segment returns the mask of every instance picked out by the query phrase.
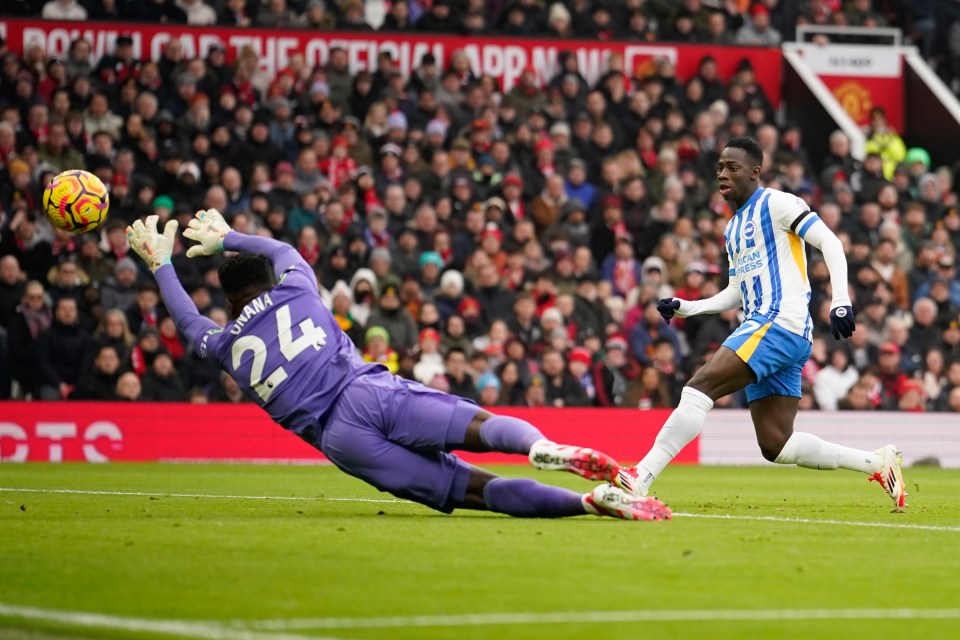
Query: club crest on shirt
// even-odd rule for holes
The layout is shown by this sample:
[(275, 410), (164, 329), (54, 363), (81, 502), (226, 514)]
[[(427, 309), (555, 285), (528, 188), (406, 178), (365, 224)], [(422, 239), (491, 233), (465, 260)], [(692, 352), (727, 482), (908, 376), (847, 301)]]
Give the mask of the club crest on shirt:
[(748, 221), (743, 228), (742, 235), (744, 239), (751, 240), (754, 238), (756, 231), (756, 224), (752, 221)]

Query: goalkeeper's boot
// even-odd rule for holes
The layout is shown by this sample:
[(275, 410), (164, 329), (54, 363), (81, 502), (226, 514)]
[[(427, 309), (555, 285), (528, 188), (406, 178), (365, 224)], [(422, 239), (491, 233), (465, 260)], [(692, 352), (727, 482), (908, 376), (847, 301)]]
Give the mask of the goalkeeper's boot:
[(636, 465), (632, 467), (622, 467), (613, 482), (618, 487), (630, 494), (636, 497), (642, 497), (647, 495), (648, 490), (647, 488), (652, 480), (646, 481), (646, 476), (649, 474)]
[(582, 501), (585, 509), (590, 514), (606, 516), (628, 520), (669, 520), (672, 516), (672, 510), (654, 497), (636, 497), (629, 494), (617, 487), (609, 484), (603, 484), (583, 496)]
[(612, 482), (619, 472), (619, 466), (613, 458), (603, 453), (590, 448), (556, 444), (543, 438), (532, 445), (529, 454), (529, 460), (532, 466), (540, 470), (566, 470), (581, 476), (589, 480)]
[(881, 466), (880, 471), (874, 473), (868, 480), (877, 481), (891, 497), (897, 510), (902, 509), (907, 506), (905, 500), (907, 495), (901, 468), (902, 461), (901, 457), (902, 451), (892, 444), (878, 449), (875, 453), (881, 457)]

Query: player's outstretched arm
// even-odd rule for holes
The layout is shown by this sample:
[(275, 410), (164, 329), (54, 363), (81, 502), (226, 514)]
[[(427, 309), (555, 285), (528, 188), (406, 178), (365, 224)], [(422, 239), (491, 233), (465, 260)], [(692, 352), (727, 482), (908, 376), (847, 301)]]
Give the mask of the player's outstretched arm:
[(142, 258), (156, 278), (164, 301), (176, 325), (192, 343), (196, 345), (196, 338), (202, 335), (209, 330), (220, 328), (213, 321), (200, 314), (192, 300), (182, 286), (171, 263), (171, 259), (178, 222), (174, 220), (167, 221), (162, 234), (157, 230), (158, 216), (147, 216), (145, 224), (139, 220), (126, 228), (126, 236), (133, 251)]
[(675, 298), (667, 298), (659, 301), (658, 310), (667, 322), (675, 316), (681, 318), (704, 314), (718, 313), (726, 310), (740, 307), (742, 303), (738, 280), (735, 273), (731, 268), (729, 286), (712, 297), (703, 300), (691, 301)]
[(831, 329), (835, 339), (849, 338), (855, 329), (854, 312), (848, 289), (848, 267), (842, 243), (837, 237), (814, 212), (806, 212), (792, 224), (800, 238), (821, 251), (830, 275), (832, 298), (830, 315), (831, 319)]
[(223, 252), (224, 250), (249, 252), (263, 255), (269, 258), (273, 266), (275, 274), (278, 279), (293, 267), (302, 267), (307, 273), (312, 275), (312, 268), (291, 245), (273, 239), (239, 233), (231, 229), (222, 216), (215, 208), (203, 211), (199, 211), (189, 223), (189, 228), (184, 231), (184, 236), (200, 243), (187, 250), (187, 257), (207, 256)]

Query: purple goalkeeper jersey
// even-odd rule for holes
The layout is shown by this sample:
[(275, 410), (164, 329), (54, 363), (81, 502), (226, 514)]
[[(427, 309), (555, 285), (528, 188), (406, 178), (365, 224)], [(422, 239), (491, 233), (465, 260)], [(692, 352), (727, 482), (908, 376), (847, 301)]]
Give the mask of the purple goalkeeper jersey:
[(237, 318), (222, 328), (199, 314), (177, 279), (172, 267), (163, 266), (155, 272), (166, 304), (177, 324), (203, 358), (214, 361), (235, 380), (246, 395), (267, 411), (273, 420), (318, 447), (320, 432), (340, 392), (356, 377), (370, 371), (383, 370), (383, 365), (365, 363), (357, 353), (355, 347), (320, 300), (314, 272), (293, 247), (275, 240), (232, 232), (225, 237), (224, 249), (264, 254), (271, 259), (279, 284), (246, 304)]

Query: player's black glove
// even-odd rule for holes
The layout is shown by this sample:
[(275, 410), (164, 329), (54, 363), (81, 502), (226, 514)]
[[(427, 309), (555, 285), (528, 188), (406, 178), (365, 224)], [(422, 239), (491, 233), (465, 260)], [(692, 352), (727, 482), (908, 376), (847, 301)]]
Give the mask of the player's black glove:
[(833, 308), (830, 311), (831, 330), (834, 337), (837, 340), (850, 338), (855, 329), (854, 310), (852, 306), (847, 305)]
[(669, 324), (675, 313), (680, 307), (680, 300), (673, 298), (667, 298), (663, 299), (660, 299), (657, 306), (658, 311), (668, 325)]

